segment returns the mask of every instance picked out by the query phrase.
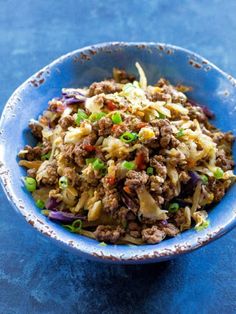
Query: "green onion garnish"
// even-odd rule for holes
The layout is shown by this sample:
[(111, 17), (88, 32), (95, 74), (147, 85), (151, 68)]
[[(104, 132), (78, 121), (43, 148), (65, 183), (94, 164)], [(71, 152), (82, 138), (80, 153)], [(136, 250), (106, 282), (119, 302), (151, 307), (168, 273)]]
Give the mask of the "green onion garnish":
[(181, 127), (180, 129), (176, 135), (177, 138), (179, 138), (183, 136), (184, 136), (184, 131)]
[(25, 187), (27, 190), (27, 191), (32, 192), (36, 190), (37, 184), (36, 180), (33, 178), (29, 177), (25, 177), (24, 179), (24, 183)]
[(93, 113), (89, 116), (89, 120), (93, 122), (100, 120), (102, 117), (106, 116), (106, 113), (102, 112), (96, 112), (98, 113)]
[(135, 169), (136, 166), (134, 162), (130, 161), (125, 161), (122, 163), (122, 167), (126, 169), (131, 170)]
[(86, 165), (88, 165), (92, 163), (97, 159), (95, 158), (86, 158), (85, 161), (86, 161)]
[(108, 245), (104, 242), (100, 242), (99, 245), (100, 246), (106, 246)]
[(92, 164), (94, 170), (100, 170), (105, 169), (105, 165), (103, 161), (98, 158), (96, 158)]
[(148, 175), (153, 175), (154, 171), (154, 168), (152, 167), (148, 167), (146, 171)]
[(118, 112), (117, 112), (113, 114), (111, 118), (113, 123), (116, 124), (120, 124), (122, 122), (122, 118), (120, 113)]
[(78, 109), (78, 111), (77, 116), (75, 121), (78, 126), (81, 122), (82, 121), (88, 118), (88, 117), (84, 110), (80, 109)]
[(205, 175), (201, 175), (200, 177), (203, 183), (203, 184), (207, 185), (208, 183), (208, 177)]
[(136, 140), (138, 137), (137, 133), (131, 132), (133, 133), (129, 132), (125, 132), (120, 136), (120, 140), (126, 143), (129, 143)]
[(158, 111), (159, 117), (157, 118), (161, 119), (165, 119), (167, 117), (165, 115), (159, 112)]
[(36, 201), (36, 206), (41, 209), (43, 209), (45, 207), (45, 203), (41, 200), (40, 199)]
[(62, 176), (61, 178), (60, 176), (59, 183), (59, 187), (62, 189), (64, 189), (68, 187), (68, 178), (66, 176)]
[(217, 167), (214, 173), (214, 177), (217, 179), (222, 179), (224, 174), (223, 170), (219, 167)]
[(82, 221), (79, 219), (75, 220), (71, 225), (63, 225), (63, 227), (70, 231), (70, 232), (75, 233), (81, 230), (82, 228)]
[(41, 160), (46, 161), (44, 160), (49, 160), (51, 155), (51, 152), (48, 152), (48, 153), (41, 156)]
[(179, 209), (179, 204), (177, 203), (171, 203), (169, 206), (168, 211), (171, 213), (176, 213)]
[(196, 231), (201, 231), (205, 229), (209, 226), (210, 222), (211, 221), (207, 220), (205, 221), (200, 225), (194, 228)]

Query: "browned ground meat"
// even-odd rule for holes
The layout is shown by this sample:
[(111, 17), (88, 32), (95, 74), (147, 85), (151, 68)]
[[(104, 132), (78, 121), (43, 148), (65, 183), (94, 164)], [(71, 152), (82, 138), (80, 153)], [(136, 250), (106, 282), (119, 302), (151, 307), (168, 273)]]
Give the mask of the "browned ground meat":
[(59, 122), (59, 123), (63, 129), (68, 129), (68, 127), (73, 126), (73, 125), (75, 121), (73, 117), (69, 115), (67, 116), (66, 116), (60, 119)]
[(173, 132), (172, 129), (172, 128), (168, 120), (166, 119), (161, 119), (159, 124), (160, 132), (161, 137), (160, 142), (161, 147), (166, 148), (169, 144), (171, 140), (172, 136), (171, 136)]
[(102, 201), (103, 202), (104, 210), (107, 212), (114, 213), (114, 211), (118, 208), (119, 204), (119, 196), (116, 188), (112, 188), (114, 189), (106, 189), (105, 191), (105, 195)]
[(141, 153), (142, 155), (143, 163), (146, 164), (149, 162), (149, 149), (147, 147), (143, 146), (141, 148), (137, 150), (136, 156), (140, 154)]
[(144, 228), (142, 231), (142, 239), (146, 242), (152, 244), (158, 243), (162, 241), (165, 237), (166, 236), (165, 232), (159, 229), (157, 229), (159, 228), (155, 225), (150, 228)]
[(119, 137), (125, 132), (130, 130), (129, 129), (127, 125), (123, 123), (119, 125), (115, 125), (117, 126), (114, 128), (112, 128), (112, 132), (111, 132), (113, 136), (118, 138)]
[(136, 222), (132, 222), (134, 221), (130, 222), (129, 222), (128, 226), (129, 234), (134, 237), (137, 238), (139, 238), (141, 235), (141, 226)]
[(63, 175), (67, 177), (70, 181), (72, 186), (76, 185), (75, 184), (78, 180), (78, 175), (75, 169), (70, 167), (65, 167), (63, 170)]
[(42, 151), (42, 155), (44, 155), (50, 152), (52, 148), (52, 146), (51, 142), (45, 140), (42, 144), (42, 148), (41, 146)]
[(159, 176), (152, 175), (151, 177), (150, 175), (150, 190), (154, 192), (158, 195), (161, 195), (162, 193), (162, 186), (163, 182), (161, 177)]
[(160, 155), (156, 155), (150, 159), (150, 164), (156, 171), (157, 175), (163, 178), (164, 180), (166, 177), (167, 173), (167, 169), (165, 165), (164, 164), (164, 157)]
[(125, 70), (121, 70), (121, 69), (114, 68), (113, 71), (113, 75), (116, 82), (119, 83), (125, 84), (129, 82), (133, 82), (135, 80), (135, 76), (126, 72)]
[(167, 236), (172, 237), (176, 236), (180, 231), (175, 225), (171, 223), (168, 223), (162, 227), (161, 228), (165, 233)]
[(43, 127), (36, 123), (29, 123), (29, 128), (30, 128), (33, 135), (37, 138), (41, 140), (42, 138), (42, 133)]
[(24, 150), (27, 150), (28, 152), (24, 154), (24, 157), (25, 159), (30, 161), (35, 160), (41, 159), (42, 150), (41, 147), (38, 146), (32, 147), (28, 145), (27, 144), (24, 148)]
[(130, 189), (135, 191), (139, 187), (146, 184), (148, 180), (149, 176), (147, 175), (145, 171), (138, 172), (133, 170), (129, 170), (131, 171), (128, 171), (127, 176), (126, 174), (125, 186), (129, 187)]
[(57, 163), (56, 160), (54, 160), (50, 162), (47, 162), (47, 164), (44, 170), (44, 173), (42, 177), (41, 182), (42, 183), (45, 185), (53, 185), (57, 183), (58, 181), (57, 167)]
[(124, 230), (119, 226), (117, 227), (109, 226), (99, 225), (95, 231), (94, 234), (97, 240), (99, 241), (103, 241), (113, 243), (117, 242), (118, 239), (124, 234)]
[(85, 164), (85, 158), (88, 156), (89, 152), (85, 150), (84, 149), (81, 144), (82, 143), (78, 143), (74, 146), (73, 153), (74, 158), (73, 156), (73, 158), (75, 162), (78, 166), (83, 167)]
[(36, 178), (37, 170), (38, 169), (33, 168), (32, 169), (28, 169), (27, 172), (27, 174), (29, 177)]
[(89, 92), (88, 93), (90, 97), (96, 95), (104, 93), (107, 94), (113, 93), (121, 91), (122, 87), (117, 83), (114, 81), (108, 81), (108, 80), (106, 81), (96, 82), (92, 84), (89, 88)]
[(221, 200), (225, 194), (226, 190), (229, 186), (230, 184), (230, 180), (223, 181), (215, 179), (214, 177), (209, 177), (209, 183), (208, 187), (210, 191), (214, 194), (214, 201), (217, 202)]
[(230, 158), (232, 157), (228, 157), (225, 155), (225, 151), (223, 149), (219, 151), (217, 155), (216, 162), (216, 166), (219, 166), (220, 167), (225, 171), (232, 169), (233, 165), (234, 167), (234, 161)]
[(100, 136), (107, 136), (111, 134), (111, 128), (113, 125), (113, 124), (110, 118), (103, 117), (103, 118), (98, 121), (99, 132), (98, 130), (99, 137)]

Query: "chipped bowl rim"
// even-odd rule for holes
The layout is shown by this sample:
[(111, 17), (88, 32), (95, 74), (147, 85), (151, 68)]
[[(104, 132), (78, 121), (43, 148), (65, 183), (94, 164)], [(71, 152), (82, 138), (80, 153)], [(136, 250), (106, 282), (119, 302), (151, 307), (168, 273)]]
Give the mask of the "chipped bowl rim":
[[(209, 61), (198, 54), (189, 50), (175, 45), (156, 42), (106, 42), (88, 46), (74, 50), (63, 55), (53, 61), (35, 73), (24, 82), (16, 89), (8, 100), (2, 112), (0, 120), (0, 183), (8, 200), (17, 213), (24, 217), (27, 222), (40, 232), (65, 248), (77, 253), (82, 256), (92, 259), (106, 262), (130, 264), (159, 262), (171, 259), (199, 248), (219, 238), (226, 233), (233, 229), (236, 225), (236, 217), (232, 213), (232, 218), (228, 223), (223, 225), (219, 224), (209, 232), (206, 230), (202, 231), (201, 234), (190, 237), (188, 242), (182, 239), (185, 238), (186, 232), (174, 238), (181, 237), (181, 244), (170, 247), (167, 242), (170, 240), (163, 241), (167, 243), (166, 248), (158, 249), (158, 244), (154, 245), (143, 245), (127, 249), (127, 245), (109, 245), (105, 247), (98, 247), (98, 245), (85, 245), (90, 240), (95, 241), (79, 235), (78, 234), (76, 239), (71, 240), (60, 230), (63, 229), (54, 226), (51, 221), (46, 221), (44, 217), (40, 214), (40, 219), (36, 214), (31, 212), (21, 204), (17, 198), (12, 187), (12, 183), (9, 183), (7, 179), (9, 169), (4, 165), (8, 162), (3, 158), (4, 144), (4, 139), (1, 133), (2, 127), (4, 130), (4, 120), (8, 113), (9, 108), (17, 96), (28, 87), (30, 83), (41, 73), (49, 70), (58, 64), (63, 62), (67, 59), (82, 53), (102, 50), (106, 52), (106, 49), (113, 49), (121, 47), (123, 48), (133, 46), (141, 49), (145, 49), (155, 46), (164, 49), (179, 51), (198, 61), (204, 62), (236, 86), (236, 80), (230, 75), (225, 72)], [(42, 225), (46, 225), (48, 229), (43, 228)]]

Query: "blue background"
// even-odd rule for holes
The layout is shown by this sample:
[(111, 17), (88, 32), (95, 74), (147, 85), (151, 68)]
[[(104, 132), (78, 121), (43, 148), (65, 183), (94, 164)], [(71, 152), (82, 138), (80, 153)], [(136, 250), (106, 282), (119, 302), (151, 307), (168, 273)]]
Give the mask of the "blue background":
[[(235, 230), (208, 246), (172, 261), (159, 264), (134, 266), (107, 265), (88, 261), (70, 254), (52, 244), (24, 222), (11, 208), (1, 190), (0, 199), (0, 313), (112, 313), (228, 313), (236, 313), (236, 272), (235, 251), (236, 247)], [(170, 1), (95, 0), (79, 1), (68, 0), (64, 1), (20, 1), (0, 0), (0, 111), (16, 87), (32, 74), (59, 56), (74, 49), (99, 42), (112, 41), (154, 41), (165, 42), (185, 47), (202, 55), (230, 74), (236, 77), (236, 17), (236, 1), (232, 0), (225, 2), (217, 0), (201, 1), (174, 0)]]

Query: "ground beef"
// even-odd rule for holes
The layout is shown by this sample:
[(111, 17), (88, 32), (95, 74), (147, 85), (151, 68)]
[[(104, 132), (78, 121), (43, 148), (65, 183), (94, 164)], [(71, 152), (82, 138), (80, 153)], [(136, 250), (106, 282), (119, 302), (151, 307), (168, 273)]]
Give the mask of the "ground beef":
[(234, 162), (231, 158), (226, 156), (224, 150), (219, 150), (217, 154), (216, 162), (216, 166), (221, 167), (224, 171), (231, 170), (234, 166)]
[(36, 178), (37, 170), (38, 169), (33, 168), (32, 169), (28, 169), (27, 172), (27, 176), (31, 177), (35, 179)]
[(45, 161), (40, 167), (37, 172), (37, 179), (38, 177), (40, 178), (39, 181), (43, 184), (48, 185), (52, 185), (57, 183), (58, 181), (57, 167), (57, 163), (56, 160), (52, 160), (54, 161)]
[(117, 138), (121, 136), (124, 132), (129, 131), (129, 129), (127, 125), (123, 123), (121, 124), (117, 124), (115, 128), (112, 128), (112, 135)]
[(224, 181), (218, 180), (213, 177), (209, 177), (209, 182), (208, 187), (209, 191), (213, 193), (214, 195), (214, 201), (217, 202), (221, 200), (225, 194), (226, 190), (230, 185), (231, 181), (230, 180), (226, 180)]
[(180, 231), (175, 225), (171, 223), (167, 223), (167, 224), (162, 226), (161, 228), (165, 233), (167, 236), (172, 237), (176, 236)]
[(166, 178), (167, 173), (167, 169), (164, 163), (165, 158), (161, 155), (156, 155), (150, 159), (150, 164), (155, 170), (158, 176), (159, 176), (164, 179)]
[(94, 233), (95, 236), (98, 241), (114, 243), (124, 234), (124, 230), (119, 226), (117, 227), (106, 225), (99, 225)]
[(131, 82), (133, 82), (135, 80), (135, 76), (126, 72), (125, 70), (121, 70), (117, 68), (114, 68), (113, 71), (113, 76), (116, 82), (119, 83), (125, 84)]
[(30, 128), (33, 135), (40, 140), (42, 139), (42, 133), (43, 127), (40, 125), (36, 123), (29, 123), (29, 128)]
[(145, 171), (138, 172), (133, 170), (130, 170), (126, 175), (125, 186), (129, 187), (130, 189), (134, 191), (141, 186), (145, 185), (147, 182), (149, 177), (146, 173)]
[(114, 81), (108, 81), (108, 80), (106, 81), (96, 82), (92, 84), (89, 88), (89, 92), (88, 93), (89, 97), (100, 94), (105, 93), (103, 94), (108, 94), (112, 93), (119, 92), (122, 90), (122, 86)]
[(128, 226), (128, 230), (130, 235), (135, 238), (137, 238), (141, 237), (141, 226), (136, 222), (130, 221), (132, 222), (129, 222)]
[(78, 181), (78, 175), (75, 169), (70, 167), (65, 167), (63, 170), (63, 176), (65, 176), (69, 179), (72, 186), (74, 186)]
[(161, 135), (160, 141), (160, 145), (161, 147), (166, 148), (169, 144), (171, 142), (172, 136), (172, 132), (173, 134), (172, 128), (168, 120), (164, 119), (161, 119), (160, 122), (159, 126), (160, 130), (160, 137)]
[(170, 200), (176, 196), (177, 196), (177, 192), (176, 188), (173, 184), (168, 178), (164, 183), (162, 189), (163, 189), (163, 193), (162, 196), (164, 197), (165, 201), (169, 201)]
[(119, 204), (119, 195), (116, 188), (111, 188), (113, 189), (105, 190), (105, 195), (102, 201), (103, 202), (103, 206), (104, 210), (108, 213), (114, 213), (117, 208), (118, 208)]
[(207, 117), (203, 111), (202, 107), (196, 106), (191, 105), (188, 101), (186, 104), (187, 109), (188, 107), (189, 112), (188, 114), (191, 120), (197, 119), (199, 122), (204, 123), (208, 121)]
[(44, 141), (42, 144), (41, 150), (42, 148), (42, 155), (44, 155), (50, 152), (52, 148), (52, 146), (51, 142), (47, 141)]
[(74, 116), (67, 115), (69, 116), (66, 116), (60, 119), (59, 122), (59, 123), (62, 128), (63, 129), (65, 130), (69, 128), (67, 127), (73, 126), (73, 125), (75, 121), (73, 117)]
[(67, 160), (67, 161), (71, 162), (73, 158), (74, 144), (64, 144), (60, 146), (60, 149), (63, 155)]
[(73, 153), (73, 157), (74, 161), (79, 167), (83, 167), (85, 164), (85, 158), (88, 156), (89, 152), (85, 150), (84, 149), (81, 144), (82, 143), (78, 143), (74, 146)]
[(27, 144), (24, 148), (24, 150), (27, 150), (28, 152), (24, 154), (24, 158), (29, 161), (38, 160), (42, 159), (41, 158), (42, 151), (41, 147), (38, 146), (32, 147), (28, 145)]
[(157, 229), (159, 228), (155, 225), (150, 228), (146, 228), (142, 230), (142, 239), (146, 242), (150, 244), (153, 244), (161, 242), (165, 237), (166, 236), (165, 232), (159, 229)]
[(111, 129), (113, 125), (113, 124), (110, 118), (102, 117), (104, 118), (101, 118), (98, 122), (98, 128), (99, 126), (98, 132), (99, 136), (107, 136), (111, 134)]
[(154, 194), (161, 195), (162, 193), (162, 189), (163, 179), (159, 176), (152, 175), (151, 177), (150, 175), (150, 190), (154, 192), (156, 193)]

